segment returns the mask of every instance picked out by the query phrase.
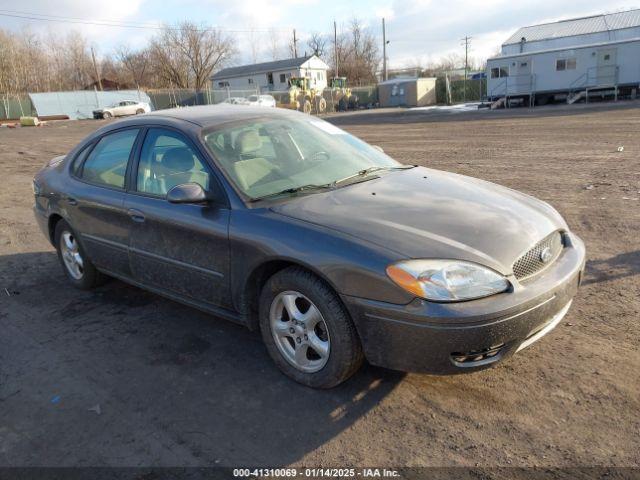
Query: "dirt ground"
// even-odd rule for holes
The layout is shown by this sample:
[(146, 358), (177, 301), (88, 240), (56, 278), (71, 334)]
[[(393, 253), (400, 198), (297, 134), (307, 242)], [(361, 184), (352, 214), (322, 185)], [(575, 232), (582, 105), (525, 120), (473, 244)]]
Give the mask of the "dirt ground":
[(548, 336), (498, 367), (472, 375), (443, 377), (399, 373), (367, 366), (348, 383), (330, 391), (314, 391), (292, 383), (274, 368), (257, 334), (114, 280), (94, 292), (79, 292), (66, 284), (53, 250), (38, 229), (32, 215), (31, 178), (47, 159), (65, 152), (104, 121), (56, 122), (40, 128), (0, 129), (0, 466), (203, 466), (207, 465), (404, 466), (640, 466), (640, 158), (640, 104), (493, 112), (383, 111), (339, 115), (329, 120), (383, 149), (396, 159), (478, 177), (512, 187), (548, 201), (562, 213), (573, 230), (585, 240), (588, 250), (587, 277), (566, 319)]

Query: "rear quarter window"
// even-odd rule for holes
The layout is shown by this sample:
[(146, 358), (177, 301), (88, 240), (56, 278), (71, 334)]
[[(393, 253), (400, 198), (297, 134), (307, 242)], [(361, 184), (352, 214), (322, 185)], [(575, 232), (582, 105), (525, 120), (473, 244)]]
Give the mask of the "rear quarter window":
[(71, 168), (71, 172), (75, 177), (80, 177), (83, 164), (84, 161), (91, 150), (93, 143), (90, 143), (81, 150), (75, 157), (72, 164)]

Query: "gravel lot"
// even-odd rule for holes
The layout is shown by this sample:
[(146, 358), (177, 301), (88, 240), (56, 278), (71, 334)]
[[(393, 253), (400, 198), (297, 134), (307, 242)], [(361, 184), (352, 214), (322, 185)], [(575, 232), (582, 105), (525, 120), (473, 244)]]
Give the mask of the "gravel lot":
[(331, 391), (313, 391), (288, 381), (270, 362), (257, 334), (114, 280), (94, 292), (81, 292), (67, 286), (53, 250), (38, 230), (32, 215), (31, 178), (47, 159), (65, 152), (104, 121), (55, 122), (40, 128), (0, 129), (0, 164), (3, 173), (0, 189), (0, 466), (126, 466), (287, 465), (326, 466), (366, 465), (389, 466), (640, 466), (640, 199), (640, 104), (492, 112), (380, 111), (336, 116), (329, 119), (401, 160), (486, 179), (532, 194), (553, 204), (588, 245), (587, 279), (564, 322), (546, 338), (496, 368), (471, 375), (444, 377), (400, 373), (368, 367), (347, 383)]

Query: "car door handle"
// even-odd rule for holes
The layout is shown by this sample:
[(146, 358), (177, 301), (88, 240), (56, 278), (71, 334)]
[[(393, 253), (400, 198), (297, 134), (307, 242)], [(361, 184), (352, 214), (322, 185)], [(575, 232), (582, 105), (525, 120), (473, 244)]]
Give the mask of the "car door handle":
[(136, 222), (141, 223), (145, 221), (145, 217), (144, 214), (140, 211), (136, 209), (128, 209), (128, 214), (132, 220)]

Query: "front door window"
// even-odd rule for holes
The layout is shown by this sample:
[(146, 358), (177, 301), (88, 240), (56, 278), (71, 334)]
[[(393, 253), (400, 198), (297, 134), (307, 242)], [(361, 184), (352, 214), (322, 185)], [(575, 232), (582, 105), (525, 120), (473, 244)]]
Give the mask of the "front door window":
[(137, 175), (137, 191), (144, 193), (164, 197), (171, 188), (184, 183), (197, 183), (206, 191), (209, 187), (209, 173), (192, 148), (182, 135), (170, 130), (156, 128), (152, 128), (147, 133), (141, 153)]

